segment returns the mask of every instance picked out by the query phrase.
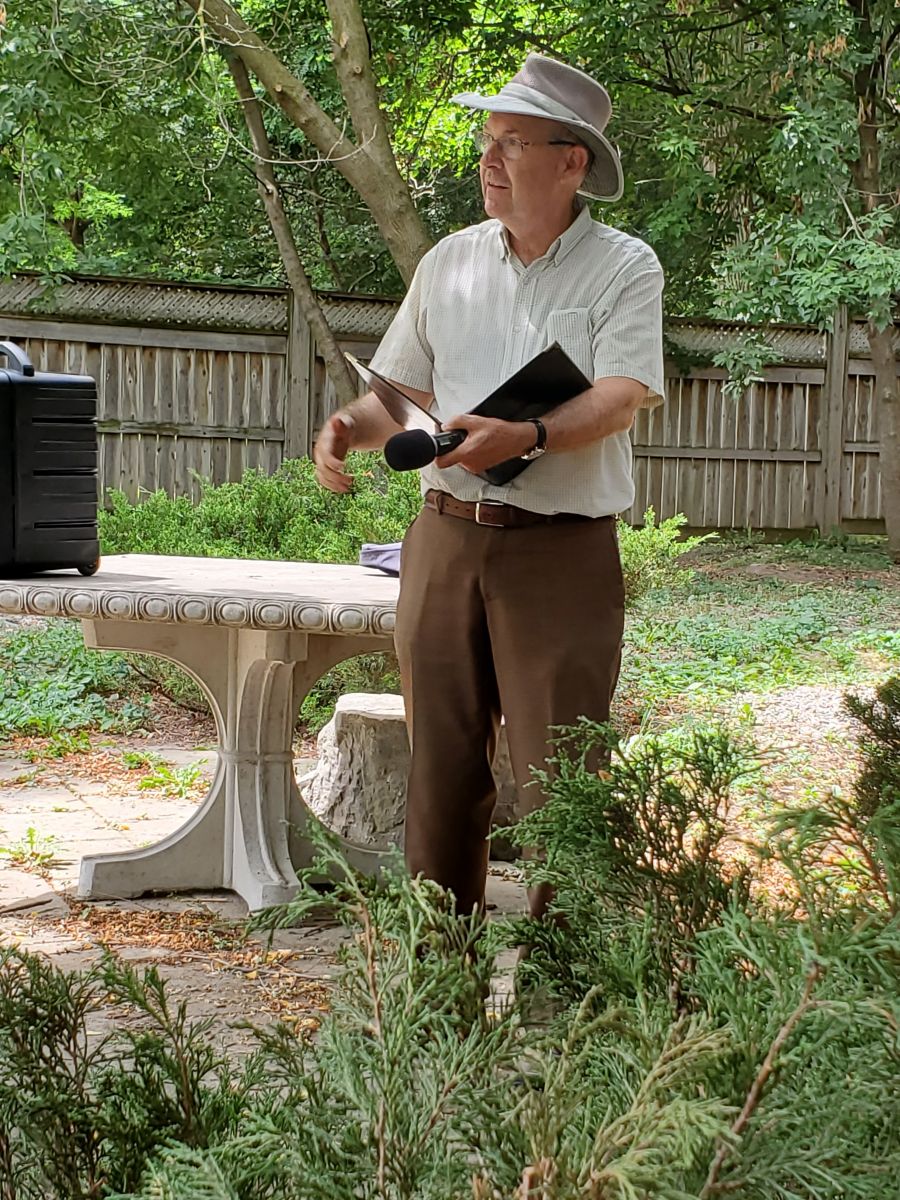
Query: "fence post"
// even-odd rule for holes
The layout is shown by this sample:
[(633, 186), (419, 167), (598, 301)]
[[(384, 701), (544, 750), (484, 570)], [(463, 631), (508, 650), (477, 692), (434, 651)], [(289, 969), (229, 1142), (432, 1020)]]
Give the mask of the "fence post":
[(311, 332), (292, 291), (288, 299), (288, 333), (286, 373), (287, 385), (284, 400), (284, 458), (296, 458), (311, 453), (312, 416)]
[(825, 537), (841, 524), (841, 483), (843, 463), (845, 396), (846, 392), (849, 352), (849, 322), (847, 306), (841, 305), (835, 311), (831, 330), (826, 339), (826, 359), (825, 376), (822, 393), (821, 438), (822, 468), (824, 476), (823, 505), (819, 514), (820, 532)]

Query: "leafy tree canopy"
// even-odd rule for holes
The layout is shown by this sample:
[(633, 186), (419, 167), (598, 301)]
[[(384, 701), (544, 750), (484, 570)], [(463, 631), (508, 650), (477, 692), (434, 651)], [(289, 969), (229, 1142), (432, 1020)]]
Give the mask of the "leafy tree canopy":
[[(605, 81), (614, 98), (613, 129), (626, 166), (627, 192), (619, 204), (596, 215), (649, 240), (667, 267), (669, 312), (825, 322), (840, 302), (884, 324), (900, 286), (897, 220), (900, 19), (891, 0), (764, 0), (730, 3), (719, 0), (567, 0), (566, 5), (481, 0), (363, 0), (373, 64), (399, 167), (434, 237), (478, 219), (481, 211), (468, 128), (472, 117), (449, 102), (455, 90), (495, 88), (531, 50), (552, 53)], [(0, 40), (0, 273), (30, 267), (268, 282), (279, 278), (280, 266), (257, 198), (240, 111), (213, 40), (185, 5), (162, 0), (11, 0)], [(263, 97), (278, 177), (310, 278), (318, 286), (398, 293), (402, 281), (361, 199), (271, 102)], [(340, 126), (348, 113), (332, 60), (331, 27), (321, 0), (242, 0), (240, 14)], [(862, 180), (861, 112), (869, 103), (878, 161), (873, 183)]]

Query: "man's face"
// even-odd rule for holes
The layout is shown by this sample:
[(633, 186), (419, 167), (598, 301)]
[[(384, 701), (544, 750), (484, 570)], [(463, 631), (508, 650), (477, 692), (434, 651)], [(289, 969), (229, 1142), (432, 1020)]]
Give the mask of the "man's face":
[(485, 210), (488, 216), (499, 219), (505, 224), (522, 222), (551, 206), (561, 190), (567, 194), (571, 191), (571, 175), (566, 175), (566, 166), (571, 147), (549, 143), (567, 136), (554, 122), (540, 118), (494, 113), (488, 116), (484, 128), (493, 138), (512, 137), (527, 143), (518, 159), (503, 158), (497, 142), (491, 142), (481, 156), (479, 168)]

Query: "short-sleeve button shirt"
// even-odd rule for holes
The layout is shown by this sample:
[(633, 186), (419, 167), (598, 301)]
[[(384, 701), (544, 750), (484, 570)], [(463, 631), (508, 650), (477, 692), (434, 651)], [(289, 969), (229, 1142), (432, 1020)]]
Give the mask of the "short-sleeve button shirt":
[[(373, 367), (394, 381), (434, 395), (432, 411), (440, 422), (473, 409), (500, 384), (546, 347), (557, 341), (589, 379), (626, 375), (648, 386), (647, 404), (661, 401), (664, 391), (662, 332), (662, 270), (654, 253), (643, 241), (593, 220), (586, 206), (542, 257), (524, 266), (511, 249), (502, 223), (492, 219), (445, 237), (422, 258), (404, 300), (372, 361)], [(440, 469), (431, 464), (421, 471), (422, 488), (448, 491), (460, 500), (497, 500), (539, 513), (572, 512), (594, 517), (626, 511), (634, 501), (630, 435), (623, 431), (573, 451), (546, 454), (506, 485), (497, 487), (458, 466)]]

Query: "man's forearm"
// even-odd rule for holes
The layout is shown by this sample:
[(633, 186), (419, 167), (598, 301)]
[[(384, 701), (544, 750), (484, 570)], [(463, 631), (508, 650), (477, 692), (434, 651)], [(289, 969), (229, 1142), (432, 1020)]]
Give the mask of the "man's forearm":
[[(626, 376), (597, 379), (591, 388), (546, 414), (542, 419), (547, 433), (546, 448), (550, 453), (577, 450), (617, 433), (627, 431), (632, 425), (635, 411), (647, 397), (647, 386)], [(526, 454), (535, 447), (535, 430), (528, 422), (501, 420), (465, 414), (449, 420), (443, 428), (465, 430), (466, 438), (460, 445), (435, 461), (440, 469), (458, 465), (476, 474), (501, 462)]]
[(578, 449), (616, 433), (627, 431), (632, 425), (635, 412), (647, 395), (647, 387), (636, 380), (624, 377), (610, 377), (595, 381), (591, 388), (546, 414), (542, 420), (547, 432), (547, 447), (550, 452), (568, 451)]

